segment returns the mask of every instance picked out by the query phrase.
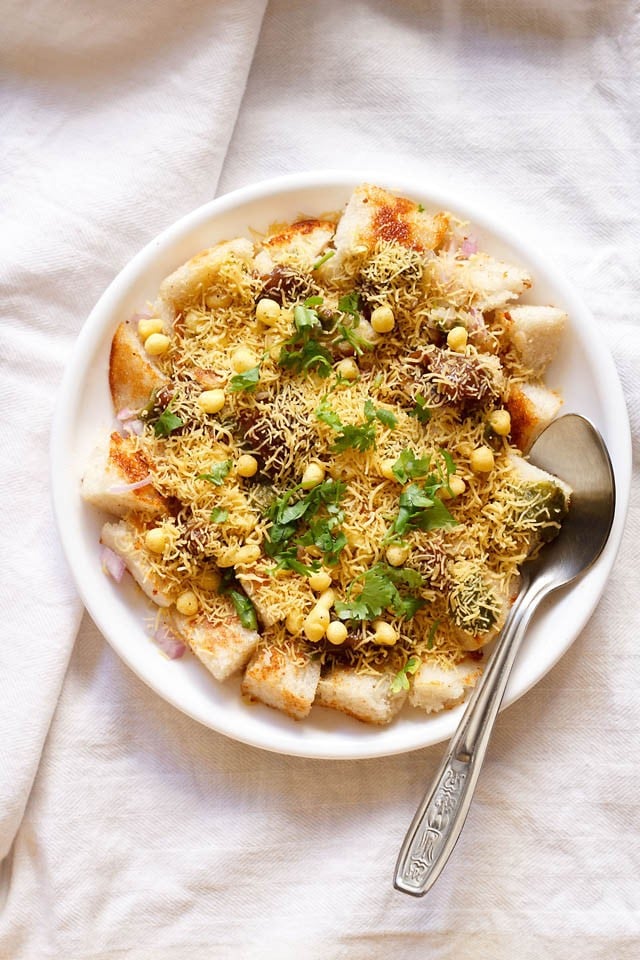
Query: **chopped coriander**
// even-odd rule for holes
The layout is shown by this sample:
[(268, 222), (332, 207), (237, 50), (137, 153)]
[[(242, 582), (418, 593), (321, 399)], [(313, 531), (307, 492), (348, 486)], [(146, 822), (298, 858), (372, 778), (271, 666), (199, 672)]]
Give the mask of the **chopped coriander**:
[(419, 203), (417, 208), (418, 212), (422, 213), (423, 212), (425, 211), (425, 208), (423, 204), (421, 203)]
[[(338, 601), (335, 605), (336, 612), (342, 620), (371, 620), (381, 615), (383, 611), (389, 609), (398, 616), (409, 620), (425, 602), (422, 598), (405, 593), (401, 593), (399, 587), (405, 588), (410, 591), (417, 591), (423, 586), (423, 579), (419, 572), (408, 568), (395, 568), (385, 563), (377, 563), (350, 585), (347, 595), (347, 602)], [(356, 583), (362, 583), (362, 590), (352, 601), (351, 594)]]
[[(320, 326), (320, 321), (317, 313), (312, 304), (310, 304), (306, 300), (304, 305), (297, 304), (294, 308), (293, 318), (296, 329), (301, 332), (312, 328)], [(322, 303), (322, 298), (316, 297), (308, 299)]]
[[(456, 470), (455, 463), (447, 451), (440, 449), (444, 464), (444, 470), (438, 464), (435, 470), (426, 476), (424, 485), (412, 483), (405, 487), (399, 498), (399, 510), (390, 532), (384, 542), (390, 542), (414, 529), (426, 531), (454, 526), (457, 522), (437, 495), (440, 489), (449, 489), (449, 478)], [(409, 457), (413, 452), (404, 450), (394, 465), (393, 472), (401, 482), (421, 476), (422, 463), (414, 459), (412, 464)]]
[(295, 486), (272, 503), (265, 514), (271, 523), (267, 530), (263, 546), (266, 554), (276, 560), (278, 569), (291, 569), (305, 576), (319, 568), (319, 563), (315, 562), (308, 566), (298, 560), (298, 547), (316, 546), (323, 552), (323, 563), (334, 566), (347, 541), (340, 527), (344, 519), (344, 515), (339, 505), (345, 491), (345, 484), (335, 480), (327, 480), (308, 491), (301, 491), (300, 486)]
[(331, 372), (333, 357), (330, 352), (313, 334), (322, 332), (319, 317), (314, 307), (321, 305), (323, 301), (323, 297), (309, 297), (302, 305), (298, 304), (294, 309), (294, 324), (296, 331), (283, 345), (277, 362), (283, 367), (295, 373), (303, 373), (313, 370), (323, 377), (327, 377)]
[(357, 291), (354, 291), (342, 297), (341, 297), (338, 303), (338, 310), (343, 313), (348, 313), (359, 319), (359, 295)]
[(316, 418), (330, 426), (333, 430), (338, 431), (342, 429), (343, 425), (337, 413), (333, 410), (329, 404), (326, 396), (321, 399), (321, 400), (315, 412)]
[(231, 392), (236, 392), (247, 391), (251, 392), (255, 390), (260, 379), (260, 364), (248, 370), (243, 373), (234, 375), (230, 381), (230, 388)]
[(390, 691), (393, 695), (404, 690), (409, 690), (408, 674), (415, 674), (420, 666), (420, 659), (412, 655), (407, 661), (405, 665), (400, 669), (391, 682)]
[(393, 466), (392, 470), (394, 475), (399, 482), (404, 484), (411, 480), (427, 476), (430, 465), (430, 458), (420, 458), (409, 448), (405, 448), (401, 453)]
[(317, 418), (331, 427), (338, 434), (331, 448), (333, 453), (341, 453), (350, 448), (363, 452), (374, 446), (376, 437), (375, 420), (379, 420), (392, 430), (397, 422), (394, 413), (383, 408), (376, 409), (371, 400), (366, 400), (364, 406), (365, 421), (358, 425), (342, 423), (338, 415), (329, 405), (326, 397), (324, 397), (315, 411)]
[(329, 250), (322, 256), (312, 265), (311, 270), (314, 271), (318, 269), (325, 263), (335, 255), (336, 251), (331, 249)]
[(431, 418), (431, 412), (427, 405), (427, 400), (419, 394), (415, 398), (415, 406), (408, 412), (408, 416), (416, 418), (421, 423), (427, 423)]
[(362, 355), (365, 349), (372, 349), (372, 343), (357, 332), (360, 325), (359, 294), (355, 291), (340, 298), (338, 305), (338, 312), (349, 317), (337, 322), (335, 328), (338, 337), (333, 341), (337, 345), (346, 342), (352, 347), (357, 355)]
[(154, 432), (155, 436), (159, 438), (166, 438), (175, 430), (184, 425), (184, 421), (178, 416), (173, 413), (168, 409), (165, 409), (163, 413), (157, 418), (153, 424)]
[(227, 510), (220, 508), (214, 508), (210, 514), (210, 518), (211, 522), (216, 523), (223, 523), (227, 521), (229, 517), (229, 513)]
[(397, 424), (397, 419), (393, 412), (384, 408), (375, 408), (373, 402), (367, 398), (364, 405), (364, 411), (366, 419), (369, 420), (377, 419), (390, 429), (394, 429)]
[(427, 649), (429, 650), (433, 649), (436, 633), (441, 621), (442, 620), (438, 619), (431, 626), (427, 640)]
[(206, 480), (216, 486), (221, 486), (231, 470), (232, 464), (232, 460), (226, 460), (214, 465), (209, 473), (198, 474), (198, 478), (201, 479)]
[(222, 581), (218, 593), (229, 596), (237, 613), (243, 627), (253, 631), (257, 630), (258, 625), (256, 612), (252, 602), (246, 595), (237, 581), (232, 568), (227, 568), (222, 573)]
[(257, 618), (255, 609), (251, 601), (244, 593), (234, 589), (230, 589), (228, 593), (241, 622), (242, 626), (246, 629), (254, 631), (257, 629)]

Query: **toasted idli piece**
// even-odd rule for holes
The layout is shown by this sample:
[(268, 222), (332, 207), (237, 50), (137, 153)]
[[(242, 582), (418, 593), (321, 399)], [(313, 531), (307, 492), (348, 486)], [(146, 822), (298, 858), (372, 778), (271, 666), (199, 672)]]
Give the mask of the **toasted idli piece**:
[(146, 406), (154, 390), (159, 390), (168, 380), (145, 351), (137, 332), (136, 323), (130, 319), (119, 324), (112, 341), (109, 365), (109, 385), (115, 412), (128, 408), (132, 411), (137, 411)]
[(293, 223), (285, 229), (266, 238), (263, 242), (262, 247), (256, 257), (256, 265), (262, 274), (270, 273), (275, 265), (289, 265), (304, 271), (309, 271), (321, 256), (328, 243), (332, 240), (336, 227), (335, 223), (325, 220), (307, 219)]
[(173, 630), (212, 674), (217, 679), (222, 681), (244, 667), (255, 650), (259, 640), (258, 632), (243, 627), (231, 601), (224, 596), (219, 599), (226, 606), (224, 620), (212, 622), (202, 615), (189, 617), (179, 613), (175, 608), (171, 612), (169, 618)]
[(512, 490), (511, 508), (512, 512), (511, 526), (514, 531), (527, 533), (531, 551), (541, 543), (549, 542), (556, 537), (569, 510), (572, 489), (566, 482), (514, 454), (509, 454), (509, 460), (514, 472), (514, 478), (510, 486)]
[[(320, 663), (311, 659), (301, 652), (295, 659), (278, 649), (262, 646), (256, 652), (246, 668), (241, 687), (243, 695), (259, 701), (282, 712), (295, 719), (304, 719), (309, 713), (313, 704), (320, 675)], [(269, 634), (268, 627), (265, 635), (268, 640)]]
[(565, 506), (568, 507), (572, 492), (572, 487), (560, 478), (538, 467), (529, 461), (513, 453), (509, 453), (509, 461), (515, 470), (518, 479), (527, 485), (536, 486), (543, 484), (548, 484), (559, 489), (562, 493), (565, 501)]
[(537, 436), (555, 417), (558, 413), (562, 404), (562, 400), (559, 395), (540, 383), (531, 382), (517, 385), (512, 385), (506, 405), (511, 418), (511, 428), (510, 437), (511, 443), (522, 451), (526, 453)]
[(316, 704), (343, 712), (365, 723), (383, 725), (390, 723), (402, 708), (408, 693), (404, 690), (395, 693), (391, 693), (392, 674), (388, 673), (381, 676), (358, 674), (352, 669), (344, 667), (334, 667), (329, 673), (320, 679), (315, 700)]
[(409, 699), (410, 704), (429, 713), (433, 713), (452, 708), (465, 700), (468, 691), (474, 687), (482, 673), (482, 669), (477, 660), (466, 658), (454, 666), (445, 667), (423, 660), (412, 678)]
[(510, 340), (522, 363), (537, 377), (541, 376), (558, 351), (562, 335), (568, 318), (566, 312), (552, 306), (535, 306), (519, 304), (510, 307), (506, 310), (497, 312), (496, 319), (504, 323)]
[(222, 242), (199, 253), (181, 266), (163, 281), (159, 289), (158, 310), (161, 316), (173, 318), (189, 306), (202, 300), (208, 288), (214, 285), (218, 278), (221, 268), (230, 261), (239, 262), (248, 267), (253, 265), (253, 244), (248, 239), (239, 238), (229, 241)]
[(420, 204), (393, 194), (379, 187), (363, 183), (355, 189), (337, 226), (334, 241), (336, 255), (328, 261), (323, 270), (330, 275), (337, 273), (352, 258), (361, 259), (371, 255), (380, 241), (392, 242), (425, 253), (439, 250), (449, 235), (451, 219), (447, 213), (440, 212), (432, 215), (423, 210)]
[(532, 278), (526, 270), (518, 266), (496, 259), (485, 253), (477, 253), (464, 260), (457, 260), (453, 266), (453, 280), (457, 286), (469, 292), (473, 306), (483, 312), (498, 309), (519, 296), (532, 285)]
[(143, 533), (129, 521), (121, 520), (117, 522), (108, 522), (104, 524), (101, 534), (101, 543), (109, 548), (123, 560), (127, 569), (146, 595), (159, 607), (169, 607), (174, 600), (172, 587), (154, 569), (143, 543)]
[(81, 492), (84, 499), (101, 510), (122, 517), (130, 513), (136, 513), (145, 518), (152, 518), (167, 512), (167, 502), (151, 484), (132, 490), (131, 486), (149, 477), (149, 465), (143, 453), (136, 449), (133, 437), (122, 437), (118, 432), (114, 432), (96, 447), (88, 462), (86, 471), (81, 482)]
[(484, 568), (478, 561), (456, 561), (450, 566), (450, 578), (453, 585), (448, 594), (449, 613), (456, 630), (457, 638), (463, 650), (472, 651), (480, 649), (492, 641), (502, 629), (505, 623), (517, 590), (517, 577), (507, 588), (497, 576)]

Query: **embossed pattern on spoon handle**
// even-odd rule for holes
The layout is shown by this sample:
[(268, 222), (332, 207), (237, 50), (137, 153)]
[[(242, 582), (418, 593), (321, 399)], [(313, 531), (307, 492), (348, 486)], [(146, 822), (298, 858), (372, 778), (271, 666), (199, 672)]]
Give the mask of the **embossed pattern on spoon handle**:
[(423, 896), (436, 880), (448, 859), (459, 837), (466, 818), (494, 724), (507, 684), (512, 667), (533, 610), (545, 592), (539, 583), (521, 593), (484, 673), (473, 692), (460, 724), (431, 787), (419, 807), (408, 831), (399, 855), (394, 882), (396, 888), (414, 896)]

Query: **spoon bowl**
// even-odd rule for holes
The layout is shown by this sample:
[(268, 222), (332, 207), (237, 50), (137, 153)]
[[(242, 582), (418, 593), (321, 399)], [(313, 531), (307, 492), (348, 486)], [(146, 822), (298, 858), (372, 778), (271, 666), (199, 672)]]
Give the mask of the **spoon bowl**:
[(585, 418), (576, 414), (568, 414), (551, 423), (535, 442), (530, 452), (530, 459), (535, 465), (560, 478), (572, 488), (569, 513), (563, 522), (559, 535), (532, 560), (527, 563), (524, 568), (529, 581), (535, 578), (548, 585), (547, 592), (570, 583), (589, 569), (600, 555), (608, 539), (615, 511), (615, 483), (613, 469), (605, 444), (595, 427)]
[(423, 896), (435, 882), (453, 850), (465, 821), (492, 731), (515, 659), (533, 612), (543, 597), (583, 575), (596, 561), (607, 543), (613, 522), (615, 509), (615, 479), (608, 452), (600, 434), (585, 417), (569, 414), (551, 423), (536, 441), (529, 454), (533, 464), (563, 480), (572, 490), (568, 514), (557, 537), (521, 568), (521, 590), (484, 672), (473, 693), (433, 783), (419, 807), (403, 843), (397, 863), (394, 884), (397, 889), (414, 896)]

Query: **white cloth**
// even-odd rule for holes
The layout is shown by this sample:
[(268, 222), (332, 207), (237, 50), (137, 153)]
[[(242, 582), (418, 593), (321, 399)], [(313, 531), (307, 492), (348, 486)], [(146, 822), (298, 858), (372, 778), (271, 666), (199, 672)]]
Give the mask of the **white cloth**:
[(627, 394), (636, 448), (640, 437), (639, 241), (640, 11), (634, 0), (492, 0), (419, 0), (300, 3), (235, 0), (93, 4), (87, 0), (4, 4), (0, 256), (5, 320), (0, 344), (3, 520), (2, 607), (5, 632), (0, 664), (0, 957), (185, 960), (204, 958), (491, 958), (637, 958), (640, 947), (639, 579), (640, 507), (636, 472), (627, 530), (617, 565), (598, 610), (575, 645), (548, 677), (501, 717), (463, 838), (433, 892), (421, 902), (392, 891), (391, 874), (399, 843), (442, 748), (376, 761), (332, 763), (278, 757), (234, 743), (194, 723), (157, 698), (124, 666), (85, 616), (74, 648), (81, 610), (58, 546), (49, 505), (47, 443), (56, 387), (79, 327), (110, 278), (159, 229), (219, 192), (291, 169), (385, 165), (501, 196), (527, 221), (536, 220), (555, 259), (579, 288), (604, 329)]

